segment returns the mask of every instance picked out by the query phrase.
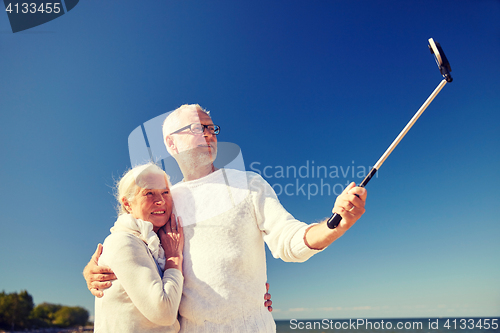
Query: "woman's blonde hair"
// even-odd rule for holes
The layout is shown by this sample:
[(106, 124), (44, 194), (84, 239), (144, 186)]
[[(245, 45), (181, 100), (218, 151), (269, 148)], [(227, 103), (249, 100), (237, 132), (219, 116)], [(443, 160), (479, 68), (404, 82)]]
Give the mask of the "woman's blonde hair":
[(141, 177), (152, 173), (165, 175), (169, 189), (171, 184), (168, 176), (162, 169), (152, 162), (150, 162), (145, 164), (139, 165), (125, 172), (121, 179), (116, 182), (115, 189), (115, 197), (117, 201), (117, 210), (118, 216), (129, 213), (123, 202), (123, 197), (129, 202), (133, 200), (138, 188), (144, 188), (145, 184), (141, 183)]

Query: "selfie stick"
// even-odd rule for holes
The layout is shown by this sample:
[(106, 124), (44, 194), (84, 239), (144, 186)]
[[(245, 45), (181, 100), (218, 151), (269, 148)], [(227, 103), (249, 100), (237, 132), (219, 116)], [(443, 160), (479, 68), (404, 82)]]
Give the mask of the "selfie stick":
[[(412, 118), (385, 152), (380, 158), (359, 186), (360, 187), (365, 187), (391, 153), (411, 128), (428, 106), (438, 94), (447, 82), (452, 82), (452, 78), (450, 74), (451, 68), (449, 63), (439, 43), (435, 42), (431, 37), (428, 41), (429, 43), (429, 48), (431, 52), (435, 57), (435, 59), (440, 71), (444, 78)], [(336, 228), (342, 219), (341, 215), (334, 213), (327, 222), (328, 227), (332, 229)]]

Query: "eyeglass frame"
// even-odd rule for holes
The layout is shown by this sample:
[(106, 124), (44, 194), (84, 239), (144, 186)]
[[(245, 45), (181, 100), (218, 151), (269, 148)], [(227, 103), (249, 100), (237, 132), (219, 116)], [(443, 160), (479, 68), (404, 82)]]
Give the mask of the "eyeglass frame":
[[(169, 134), (171, 135), (176, 134), (187, 129), (189, 129), (191, 133), (195, 135), (204, 134), (205, 130), (205, 129), (209, 130), (209, 133), (213, 135), (218, 135), (220, 132), (220, 126), (213, 124), (206, 125), (198, 123), (192, 123), (179, 129)], [(203, 129), (201, 133), (195, 133), (191, 128), (192, 125), (196, 125), (200, 125), (202, 128)], [(214, 128), (213, 133), (211, 130), (210, 132), (209, 126), (213, 126)]]

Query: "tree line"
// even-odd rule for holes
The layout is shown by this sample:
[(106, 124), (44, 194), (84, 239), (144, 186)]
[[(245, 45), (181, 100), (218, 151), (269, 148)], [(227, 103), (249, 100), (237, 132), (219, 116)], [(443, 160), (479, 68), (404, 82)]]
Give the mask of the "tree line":
[(63, 327), (82, 326), (87, 324), (89, 316), (89, 312), (85, 309), (81, 307), (73, 307), (47, 303), (38, 304), (35, 308), (32, 297), (25, 289), (19, 293), (14, 293), (6, 294), (3, 290), (0, 294), (0, 329), (17, 330), (35, 328), (58, 327)]

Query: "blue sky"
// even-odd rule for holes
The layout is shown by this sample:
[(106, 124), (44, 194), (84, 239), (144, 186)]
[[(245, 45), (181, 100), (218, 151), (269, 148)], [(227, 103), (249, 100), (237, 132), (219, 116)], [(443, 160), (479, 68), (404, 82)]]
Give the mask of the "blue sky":
[[(323, 166), (329, 169), (371, 167), (442, 79), (427, 46), (428, 37), (440, 42), (451, 64), (454, 81), (446, 86), (382, 167), (378, 176), (368, 184), (367, 213), (351, 230), (322, 253), (302, 264), (283, 263), (268, 256), (268, 273), (276, 319), (299, 318), (351, 318), (500, 316), (499, 216), (498, 193), (500, 154), (499, 112), (500, 2), (496, 1), (334, 1), (129, 1), (111, 2), (81, 1), (71, 12), (43, 25), (13, 35), (6, 13), (0, 15), (0, 147), (3, 184), (0, 194), (0, 290), (11, 292), (27, 289), (37, 303), (46, 302), (83, 306), (93, 313), (93, 296), (87, 291), (81, 272), (99, 242), (107, 236), (115, 218), (112, 185), (130, 164), (127, 136), (140, 124), (186, 103), (198, 103), (211, 111), (214, 121), (222, 127), (219, 141), (238, 143), (248, 170), (268, 171), (268, 181), (278, 189), (290, 184), (288, 194), (279, 195), (282, 204), (297, 218), (310, 224), (328, 216), (336, 196), (326, 193), (307, 196), (307, 189), (327, 182), (338, 189), (348, 181), (362, 181), (355, 173), (337, 177), (275, 177), (279, 167)], [(305, 195), (295, 187), (304, 184)]]

